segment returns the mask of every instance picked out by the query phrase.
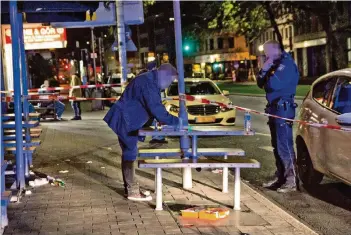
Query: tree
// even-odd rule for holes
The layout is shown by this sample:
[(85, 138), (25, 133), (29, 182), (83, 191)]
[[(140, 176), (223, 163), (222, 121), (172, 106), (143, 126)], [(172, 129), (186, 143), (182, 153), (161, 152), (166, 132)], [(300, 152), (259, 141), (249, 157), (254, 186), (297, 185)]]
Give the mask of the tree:
[(301, 17), (298, 17), (304, 14), (311, 14), (318, 17), (318, 19), (322, 26), (326, 34), (327, 44), (327, 50), (329, 61), (330, 70), (335, 70), (345, 68), (348, 66), (347, 49), (346, 41), (348, 37), (351, 37), (351, 25), (349, 20), (350, 14), (347, 7), (351, 7), (349, 2), (334, 2), (324, 1), (322, 2), (289, 2), (295, 9), (295, 19), (299, 24), (298, 20), (305, 20)]
[(275, 1), (251, 2), (223, 1), (225, 2), (215, 2), (204, 4), (204, 11), (212, 19), (209, 23), (209, 28), (215, 28), (223, 30), (229, 30), (245, 36), (251, 42), (265, 29), (269, 26), (273, 27), (278, 40), (282, 46), (282, 38), (277, 26), (276, 19), (280, 16), (277, 9), (285, 7), (293, 10), (295, 24), (306, 24), (305, 18), (301, 16), (311, 14), (317, 16), (326, 34), (327, 42), (327, 47), (330, 69), (335, 70), (347, 67), (348, 60), (347, 57), (346, 39), (351, 36), (351, 25), (349, 21), (348, 7), (350, 3), (348, 2), (324, 1), (320, 2), (298, 1), (285, 1), (277, 2)]
[(227, 1), (219, 2), (204, 3), (202, 6), (204, 12), (208, 15), (210, 20), (207, 26), (212, 29), (218, 29), (224, 32), (233, 32), (238, 35), (242, 35), (247, 38), (248, 42), (252, 42), (265, 29), (269, 26), (268, 18), (265, 11), (265, 7), (259, 2), (248, 2)]

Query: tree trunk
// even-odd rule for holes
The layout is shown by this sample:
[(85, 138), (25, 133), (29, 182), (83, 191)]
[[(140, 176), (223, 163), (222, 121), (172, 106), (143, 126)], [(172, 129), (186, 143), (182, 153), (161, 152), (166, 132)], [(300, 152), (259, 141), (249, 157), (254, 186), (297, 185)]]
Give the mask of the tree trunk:
[(326, 33), (326, 43), (327, 47), (326, 48), (329, 55), (329, 60), (328, 60), (330, 71), (333, 71), (345, 68), (348, 66), (347, 49), (347, 38), (349, 34), (346, 30), (340, 31), (332, 31), (333, 25), (329, 22), (331, 21), (327, 19), (321, 21), (323, 28)]
[(282, 52), (283, 50), (284, 52), (284, 47), (281, 33), (280, 32), (276, 21), (275, 18), (273, 11), (270, 5), (270, 2), (263, 2), (264, 6), (268, 14), (271, 24), (274, 29), (275, 33), (277, 36), (278, 41), (280, 44)]

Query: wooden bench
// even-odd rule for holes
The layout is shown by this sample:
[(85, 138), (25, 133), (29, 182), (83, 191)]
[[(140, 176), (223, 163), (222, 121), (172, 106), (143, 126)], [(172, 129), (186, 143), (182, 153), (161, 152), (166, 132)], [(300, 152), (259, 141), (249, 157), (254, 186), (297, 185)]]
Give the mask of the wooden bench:
[[(13, 120), (15, 117), (15, 113), (9, 113), (7, 114), (3, 114), (2, 116), (2, 120), (4, 121), (9, 120)], [(30, 118), (38, 118), (40, 117), (40, 113), (29, 113), (28, 116)], [(22, 118), (24, 115), (25, 114), (22, 114)]]
[[(33, 146), (29, 147), (23, 147), (23, 152), (26, 153), (34, 153), (35, 149), (36, 151), (36, 146)], [(5, 152), (13, 154), (16, 154), (16, 147), (5, 147)]]
[[(245, 156), (245, 151), (241, 149), (233, 148), (198, 148), (196, 152), (196, 156), (213, 157), (223, 157), (223, 159), (228, 159), (229, 156), (234, 156), (241, 157)], [(158, 159), (161, 157), (182, 157), (183, 155), (182, 150), (178, 149), (139, 149), (139, 157), (152, 157)], [(229, 171), (227, 167), (224, 167), (222, 177), (223, 177), (222, 188), (222, 193), (228, 193), (228, 181)], [(190, 157), (191, 159), (192, 153), (192, 149), (189, 149), (187, 152), (185, 157)], [(156, 177), (156, 172), (154, 176)], [(156, 191), (156, 184), (155, 189)]]
[[(10, 134), (12, 135), (4, 135), (3, 139), (4, 141), (9, 140), (14, 140), (16, 139), (16, 135), (14, 134)], [(35, 133), (30, 133), (30, 137), (33, 138), (38, 138), (40, 137), (40, 133), (39, 133), (33, 132)], [(22, 134), (23, 138), (25, 138), (25, 134)]]
[[(198, 148), (197, 151), (197, 155), (200, 156), (245, 156), (245, 151), (241, 149), (233, 148)], [(174, 149), (139, 149), (139, 157), (178, 157), (182, 156), (182, 151), (178, 148)], [(187, 154), (191, 154), (192, 153), (192, 149), (190, 148), (187, 153)]]
[[(23, 146), (25, 147), (38, 146), (42, 143), (41, 142), (40, 140), (32, 140), (28, 143), (25, 141), (23, 141)], [(6, 140), (8, 141), (3, 141), (4, 143), (4, 147), (15, 147), (16, 145), (16, 140)]]
[[(38, 128), (30, 128), (30, 133), (39, 133), (39, 135), (42, 131), (42, 129)], [(16, 132), (16, 130), (12, 129), (8, 129), (4, 130), (4, 132), (5, 136), (7, 134), (15, 134)], [(22, 134), (23, 133), (26, 131), (22, 130)]]
[(152, 168), (156, 169), (156, 210), (163, 210), (162, 203), (162, 169), (165, 168), (199, 168), (197, 167), (206, 168), (235, 168), (234, 193), (234, 210), (240, 210), (240, 168), (260, 168), (260, 163), (254, 159), (240, 158), (236, 158), (234, 159), (205, 159), (207, 160), (199, 159), (151, 159), (139, 160), (138, 163), (139, 168)]
[[(25, 128), (31, 128), (36, 127), (40, 124), (39, 123), (38, 121), (32, 121), (24, 122), (23, 120), (22, 125), (22, 127)], [(11, 129), (15, 128), (15, 121), (7, 121), (9, 122), (4, 122), (3, 124), (3, 128), (6, 129)]]

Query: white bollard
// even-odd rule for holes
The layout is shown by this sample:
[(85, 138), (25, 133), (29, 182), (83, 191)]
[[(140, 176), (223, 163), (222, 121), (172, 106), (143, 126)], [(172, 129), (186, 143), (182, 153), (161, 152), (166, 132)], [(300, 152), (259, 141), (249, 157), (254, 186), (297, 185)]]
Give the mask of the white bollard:
[(159, 211), (163, 210), (162, 201), (163, 192), (162, 191), (162, 168), (157, 168), (156, 171), (156, 206), (155, 210)]
[(240, 186), (241, 181), (240, 178), (240, 169), (238, 166), (236, 169), (235, 167), (235, 171), (234, 188), (234, 210), (240, 210), (240, 195), (241, 191)]
[[(228, 193), (228, 167), (224, 167), (223, 170), (223, 180), (222, 185), (223, 183), (222, 192), (224, 193)], [(224, 157), (225, 161), (226, 159), (227, 161), (228, 157), (226, 154)]]

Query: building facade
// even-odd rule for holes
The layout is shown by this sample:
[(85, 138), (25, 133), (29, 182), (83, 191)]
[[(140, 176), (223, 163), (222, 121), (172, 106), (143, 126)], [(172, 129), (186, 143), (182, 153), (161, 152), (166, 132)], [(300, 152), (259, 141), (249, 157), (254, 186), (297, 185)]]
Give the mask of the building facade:
[(232, 79), (234, 71), (237, 78), (238, 75), (238, 80), (244, 81), (248, 79), (248, 70), (251, 68), (256, 67), (256, 57), (249, 54), (249, 47), (244, 36), (237, 36), (232, 33), (222, 33), (214, 32), (205, 37), (198, 43), (194, 51), (185, 54), (186, 71), (189, 73), (191, 67), (192, 76), (204, 76), (215, 80), (222, 79)]
[[(292, 14), (292, 10), (286, 9), (281, 11), (282, 16), (277, 19), (278, 26), (283, 39), (285, 51), (290, 52), (293, 56), (298, 66), (300, 74), (302, 79), (307, 78), (315, 78), (331, 71), (328, 61), (329, 61), (329, 56), (327, 48), (327, 39), (319, 18), (311, 14), (303, 13), (299, 16)], [(351, 29), (351, 6), (350, 2), (341, 2), (337, 10), (338, 17), (342, 19), (340, 23), (336, 24), (338, 29)], [(263, 43), (268, 40), (277, 39), (272, 26), (263, 32), (254, 43), (255, 54), (259, 56), (263, 54), (262, 47)], [(347, 50), (348, 65), (351, 66), (351, 35), (342, 43), (345, 43)], [(303, 23), (299, 20), (295, 17), (303, 18)]]

